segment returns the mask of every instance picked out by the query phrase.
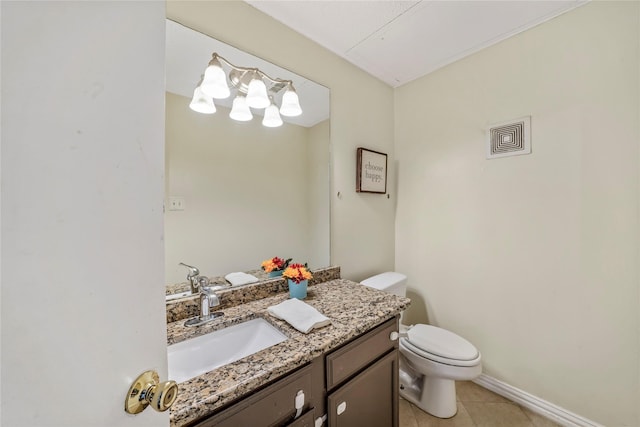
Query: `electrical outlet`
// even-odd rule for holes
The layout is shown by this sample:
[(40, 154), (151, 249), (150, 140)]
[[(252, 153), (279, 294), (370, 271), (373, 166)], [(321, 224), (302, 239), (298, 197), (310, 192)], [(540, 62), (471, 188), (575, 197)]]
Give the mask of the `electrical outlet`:
[(182, 197), (170, 197), (169, 200), (169, 210), (172, 211), (183, 211), (185, 208), (185, 199)]

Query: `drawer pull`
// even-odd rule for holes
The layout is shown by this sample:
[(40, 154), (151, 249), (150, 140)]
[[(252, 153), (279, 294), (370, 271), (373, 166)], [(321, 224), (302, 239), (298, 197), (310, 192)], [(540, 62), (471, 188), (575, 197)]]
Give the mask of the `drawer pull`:
[(344, 411), (345, 412), (347, 404), (345, 403), (347, 402), (341, 402), (337, 407), (337, 415), (341, 415)]
[(299, 390), (296, 395), (295, 400), (295, 404), (296, 414), (294, 418), (295, 419), (297, 419), (301, 415), (305, 400), (305, 396), (303, 390)]

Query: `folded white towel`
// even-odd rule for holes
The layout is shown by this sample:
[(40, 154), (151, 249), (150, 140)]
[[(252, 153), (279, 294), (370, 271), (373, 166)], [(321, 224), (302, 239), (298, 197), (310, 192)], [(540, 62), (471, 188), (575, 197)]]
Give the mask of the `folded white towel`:
[(274, 306), (267, 307), (268, 313), (275, 317), (286, 321), (297, 330), (304, 333), (308, 333), (315, 328), (319, 328), (327, 325), (331, 323), (330, 319), (323, 315), (313, 307), (300, 300), (292, 298)]
[(255, 276), (242, 272), (233, 272), (235, 273), (230, 273), (225, 276), (225, 279), (233, 286), (254, 283), (259, 281)]

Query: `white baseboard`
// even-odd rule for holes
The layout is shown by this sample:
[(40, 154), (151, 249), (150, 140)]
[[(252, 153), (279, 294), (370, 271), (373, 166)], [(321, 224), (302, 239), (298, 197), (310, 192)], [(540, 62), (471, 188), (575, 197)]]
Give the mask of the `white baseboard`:
[(473, 382), (502, 396), (528, 409), (565, 427), (606, 427), (600, 424), (573, 413), (560, 407), (512, 386), (496, 379), (485, 374), (480, 374)]

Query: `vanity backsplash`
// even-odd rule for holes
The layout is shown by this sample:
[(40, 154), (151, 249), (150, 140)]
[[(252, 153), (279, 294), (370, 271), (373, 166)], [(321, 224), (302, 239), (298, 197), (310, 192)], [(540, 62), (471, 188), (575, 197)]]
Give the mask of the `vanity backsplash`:
[[(258, 270), (249, 273), (257, 277), (261, 282), (217, 290), (216, 294), (220, 301), (220, 306), (216, 310), (234, 306), (270, 296), (279, 293), (288, 291), (287, 280), (281, 277), (275, 278), (268, 278), (265, 272)], [(198, 294), (166, 302), (166, 318), (168, 323), (190, 318), (199, 315), (200, 311)], [(309, 286), (340, 278), (340, 267), (333, 266), (312, 271), (313, 277), (309, 282)], [(189, 289), (189, 283), (185, 282), (174, 285), (167, 286), (167, 294), (175, 294)], [(222, 284), (229, 285), (223, 277), (211, 277), (210, 285)]]

